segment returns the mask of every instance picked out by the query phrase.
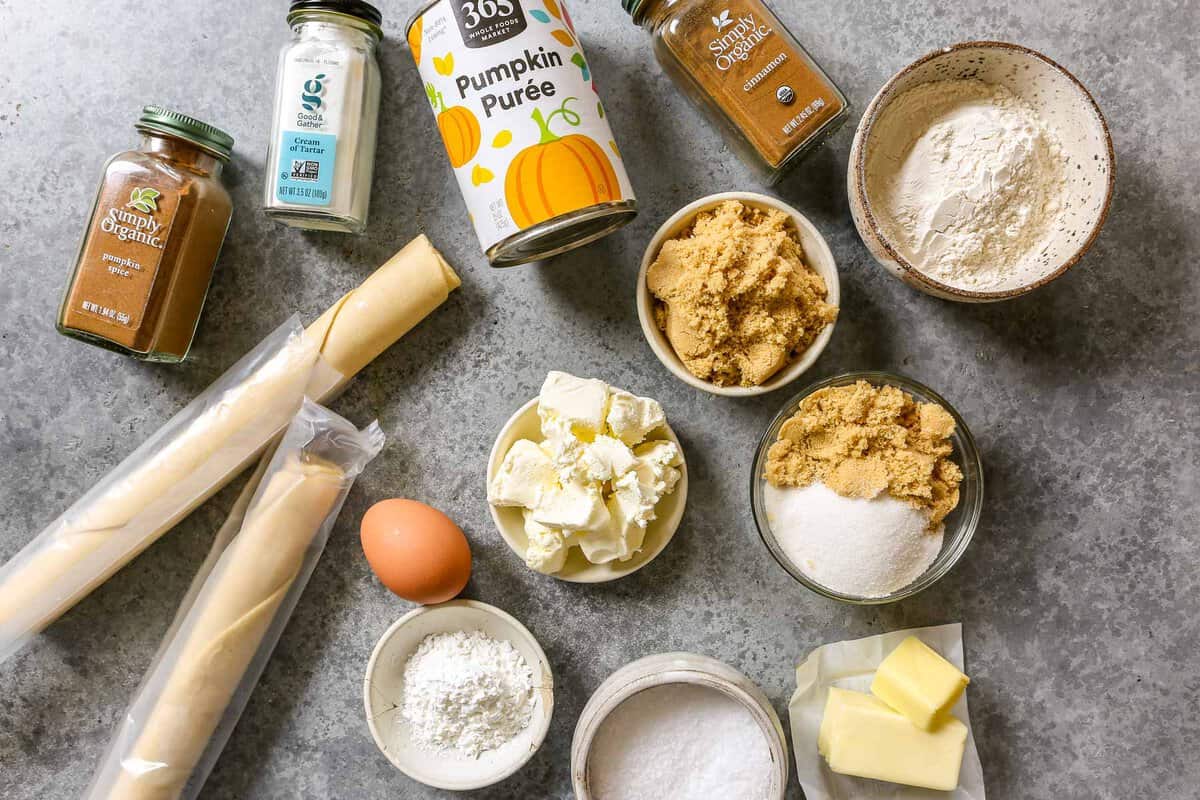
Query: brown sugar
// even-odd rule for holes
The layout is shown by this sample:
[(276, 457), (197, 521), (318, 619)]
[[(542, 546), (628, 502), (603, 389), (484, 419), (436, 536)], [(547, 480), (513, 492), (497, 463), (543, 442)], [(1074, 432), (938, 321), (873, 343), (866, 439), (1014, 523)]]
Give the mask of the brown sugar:
[(811, 343), (822, 330), (836, 319), (838, 308), (826, 302), (827, 288), (822, 278), (806, 264), (800, 240), (787, 215), (775, 209), (763, 210), (728, 200), (713, 210), (699, 213), (688, 231), (665, 242), (647, 273), (647, 286), (657, 301), (656, 320), (687, 369), (696, 376), (720, 386), (762, 384)]
[(891, 496), (930, 511), (930, 527), (936, 527), (958, 504), (962, 471), (951, 459), (954, 418), (938, 404), (917, 402), (909, 395), (894, 386), (875, 387), (863, 380), (854, 384), (821, 389), (805, 398), (796, 413), (782, 425), (779, 436), (768, 452), (766, 479), (775, 486), (800, 487), (819, 481), (845, 497), (872, 498), (886, 490)]

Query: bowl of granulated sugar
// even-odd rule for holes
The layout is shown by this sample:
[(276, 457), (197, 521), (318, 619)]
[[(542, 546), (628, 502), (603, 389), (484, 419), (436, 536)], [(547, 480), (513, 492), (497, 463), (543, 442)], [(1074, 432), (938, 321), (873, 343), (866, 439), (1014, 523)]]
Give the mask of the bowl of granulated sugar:
[(623, 798), (672, 798), (676, 800), (711, 800), (725, 797), (740, 800), (783, 800), (788, 774), (788, 753), (783, 728), (769, 700), (751, 680), (733, 667), (708, 657), (690, 653), (667, 653), (644, 657), (617, 670), (597, 688), (580, 715), (571, 747), (572, 782), (577, 800), (619, 800)]
[(944, 398), (914, 380), (885, 372), (855, 372), (832, 377), (809, 386), (785, 404), (763, 434), (753, 461), (750, 490), (753, 516), (762, 540), (779, 565), (801, 584), (830, 599), (863, 605), (895, 602), (923, 591), (948, 574), (967, 549), (981, 516), (984, 481), (979, 453), (964, 420)]
[(848, 169), (848, 192), (853, 219), (862, 239), (878, 263), (913, 287), (938, 297), (965, 302), (989, 302), (1013, 298), (1051, 282), (1077, 263), (1093, 244), (1107, 216), (1115, 182), (1115, 160), (1108, 126), (1094, 98), (1076, 77), (1045, 55), (1015, 44), (973, 40), (936, 51), (908, 65), (887, 82), (866, 109), (853, 142)]

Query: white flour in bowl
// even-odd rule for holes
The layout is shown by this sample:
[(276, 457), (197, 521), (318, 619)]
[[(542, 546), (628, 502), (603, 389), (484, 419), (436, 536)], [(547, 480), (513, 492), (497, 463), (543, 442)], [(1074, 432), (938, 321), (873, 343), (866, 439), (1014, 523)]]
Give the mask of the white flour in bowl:
[(944, 526), (928, 531), (929, 512), (912, 506), (885, 493), (871, 499), (844, 497), (820, 482), (797, 488), (780, 488), (768, 483), (764, 487), (764, 505), (771, 532), (788, 559), (816, 583), (840, 593), (870, 598), (884, 597), (909, 585), (923, 574), (939, 554), (944, 536)]
[(908, 263), (939, 282), (964, 290), (993, 291), (1018, 288), (1039, 279), (1058, 266), (1037, 258), (1065, 201), (1067, 185), (1061, 145), (1031, 105), (1003, 86), (972, 80), (940, 80), (916, 86), (898, 95), (881, 114), (870, 137), (874, 145), (867, 166), (867, 190), (873, 212), (885, 236)]
[(519, 652), (508, 641), (499, 641), (480, 631), (456, 632), (426, 635), (403, 669), (401, 717), (410, 725), (410, 738), (427, 749), (438, 751), (451, 750), (474, 757), (505, 744), (524, 730), (530, 721), (534, 705), (531, 669)]
[(716, 689), (686, 682), (652, 687), (629, 697), (610, 713), (598, 729), (590, 747), (587, 764), (589, 795), (597, 800), (768, 800), (773, 766), (768, 741), (749, 711), (739, 702)]

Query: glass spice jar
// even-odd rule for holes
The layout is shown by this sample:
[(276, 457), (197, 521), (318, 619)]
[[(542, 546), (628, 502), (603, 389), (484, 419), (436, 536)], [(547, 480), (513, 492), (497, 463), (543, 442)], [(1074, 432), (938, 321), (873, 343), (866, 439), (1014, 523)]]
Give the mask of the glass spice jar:
[(264, 202), (266, 214), (291, 227), (362, 234), (366, 227), (374, 161), (381, 82), (376, 51), (382, 36), (380, 10), (361, 0), (292, 0), (287, 18), (294, 35), (280, 53)]
[(107, 163), (78, 255), (60, 307), (56, 328), (65, 335), (149, 361), (179, 362), (187, 357), (232, 212), (232, 201), (219, 176), (230, 158), (234, 140), (227, 133), (202, 121), (156, 106), (146, 106), (135, 126), (142, 136), (139, 148), (115, 155)]
[(714, 121), (735, 151), (772, 183), (846, 121), (849, 102), (762, 0), (622, 0), (622, 5), (636, 23), (652, 34), (655, 58), (691, 101)]

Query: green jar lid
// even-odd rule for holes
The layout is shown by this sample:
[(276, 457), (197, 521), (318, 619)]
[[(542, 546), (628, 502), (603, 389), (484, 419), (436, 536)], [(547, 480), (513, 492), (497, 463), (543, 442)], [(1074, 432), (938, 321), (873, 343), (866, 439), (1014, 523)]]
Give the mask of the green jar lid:
[(195, 118), (158, 106), (150, 105), (143, 108), (141, 116), (135, 126), (138, 130), (159, 132), (186, 140), (226, 161), (230, 159), (234, 142), (232, 136), (218, 128)]
[(621, 0), (622, 8), (632, 17), (636, 17), (638, 7), (642, 4), (642, 0)]

